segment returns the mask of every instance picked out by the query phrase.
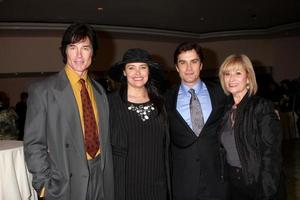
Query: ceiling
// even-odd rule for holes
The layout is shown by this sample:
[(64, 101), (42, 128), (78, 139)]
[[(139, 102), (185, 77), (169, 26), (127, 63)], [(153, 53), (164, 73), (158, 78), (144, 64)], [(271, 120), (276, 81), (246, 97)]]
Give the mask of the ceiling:
[(145, 0), (51, 0), (47, 1), (39, 0), (0, 0), (0, 31), (9, 30), (63, 30), (70, 23), (77, 21), (89, 23), (95, 25), (96, 29), (105, 32), (113, 34), (127, 34), (155, 36), (182, 37), (203, 39), (238, 36), (262, 36), (289, 35), (300, 34), (300, 0), (223, 0), (153, 0), (149, 1)]

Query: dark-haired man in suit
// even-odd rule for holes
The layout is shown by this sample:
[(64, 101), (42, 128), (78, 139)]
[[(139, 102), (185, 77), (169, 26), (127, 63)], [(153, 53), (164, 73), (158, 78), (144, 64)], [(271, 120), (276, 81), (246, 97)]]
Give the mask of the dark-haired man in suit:
[[(177, 71), (181, 79), (181, 84), (168, 92), (166, 102), (169, 119), (171, 140), (172, 141), (171, 150), (171, 164), (173, 195), (175, 200), (220, 200), (226, 199), (226, 189), (223, 181), (220, 155), (218, 146), (217, 126), (223, 113), (226, 98), (220, 86), (217, 83), (200, 80), (200, 75), (203, 65), (203, 56), (201, 48), (197, 43), (186, 42), (179, 45), (175, 51), (174, 56), (174, 63)], [(197, 112), (194, 108), (197, 103)], [(197, 117), (193, 113), (196, 113)]]
[(58, 73), (40, 82), (38, 82), (30, 86), (29, 93), (24, 140), (25, 159), (28, 166), (29, 170), (33, 175), (33, 179), (32, 183), (37, 192), (48, 200), (114, 200), (112, 156), (108, 129), (109, 117), (108, 103), (105, 91), (102, 87), (87, 74), (88, 68), (91, 64), (96, 54), (97, 46), (97, 42), (96, 33), (93, 28), (85, 24), (72, 24), (64, 33), (61, 44), (61, 51), (65, 67)]

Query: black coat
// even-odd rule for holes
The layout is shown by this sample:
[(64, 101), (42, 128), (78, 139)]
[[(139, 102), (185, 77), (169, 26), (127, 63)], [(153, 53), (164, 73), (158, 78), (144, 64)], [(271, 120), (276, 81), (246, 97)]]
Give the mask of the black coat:
[(170, 125), (171, 147), (171, 173), (173, 197), (177, 200), (194, 200), (198, 199), (207, 200), (218, 200), (226, 198), (226, 185), (222, 181), (221, 166), (219, 152), (218, 138), (216, 130), (221, 119), (222, 118), (225, 105), (225, 96), (219, 84), (212, 82), (205, 82), (208, 89), (212, 105), (212, 111), (208, 119), (203, 128), (199, 137), (195, 136), (192, 129), (188, 125), (177, 110), (176, 107), (177, 98), (179, 87), (177, 87), (170, 91), (166, 96), (166, 104)]
[[(282, 156), (281, 151), (282, 135), (279, 118), (276, 114), (273, 106), (271, 102), (258, 96), (253, 96), (249, 97), (247, 93), (240, 103), (237, 108), (234, 129), (235, 140), (238, 153), (241, 162), (243, 175), (247, 184), (255, 184), (257, 187), (257, 199), (274, 199), (279, 189), (279, 186), (282, 168)], [(225, 115), (221, 125), (222, 128), (228, 119)], [(227, 107), (230, 109), (231, 105)]]

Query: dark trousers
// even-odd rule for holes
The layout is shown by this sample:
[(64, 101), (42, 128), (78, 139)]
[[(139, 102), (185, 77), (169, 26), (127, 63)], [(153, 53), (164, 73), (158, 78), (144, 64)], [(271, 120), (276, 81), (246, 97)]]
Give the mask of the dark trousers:
[(88, 163), (90, 174), (88, 185), (87, 197), (86, 200), (104, 200), (103, 187), (103, 177), (101, 169), (101, 158), (99, 154), (97, 157), (91, 160), (88, 160)]
[(254, 200), (256, 199), (256, 195), (257, 189), (256, 191), (255, 185), (246, 185), (243, 177), (241, 168), (230, 166), (229, 167), (229, 181), (231, 198), (229, 199), (234, 200)]

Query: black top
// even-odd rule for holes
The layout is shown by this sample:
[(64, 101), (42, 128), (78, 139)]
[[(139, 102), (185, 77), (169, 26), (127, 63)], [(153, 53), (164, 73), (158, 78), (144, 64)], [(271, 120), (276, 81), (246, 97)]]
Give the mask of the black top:
[(115, 187), (116, 199), (137, 200), (144, 199), (163, 200), (167, 199), (167, 181), (165, 161), (165, 144), (166, 138), (165, 133), (166, 129), (162, 117), (157, 115), (157, 109), (149, 102), (141, 104), (136, 104), (128, 102), (124, 102), (118, 93), (110, 96), (111, 141), (112, 143), (114, 164), (115, 180)]

